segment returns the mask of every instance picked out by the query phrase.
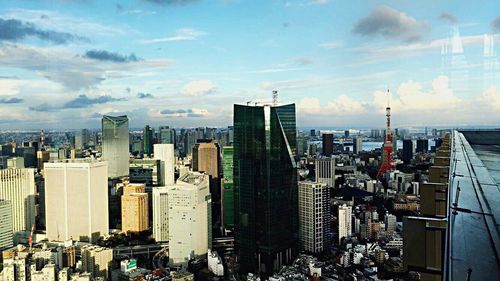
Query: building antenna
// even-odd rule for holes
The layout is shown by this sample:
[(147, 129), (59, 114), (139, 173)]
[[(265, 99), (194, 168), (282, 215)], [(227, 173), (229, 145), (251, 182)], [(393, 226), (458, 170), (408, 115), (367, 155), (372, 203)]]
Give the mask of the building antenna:
[(272, 104), (273, 106), (277, 106), (278, 102), (278, 92), (277, 90), (273, 90), (272, 93)]

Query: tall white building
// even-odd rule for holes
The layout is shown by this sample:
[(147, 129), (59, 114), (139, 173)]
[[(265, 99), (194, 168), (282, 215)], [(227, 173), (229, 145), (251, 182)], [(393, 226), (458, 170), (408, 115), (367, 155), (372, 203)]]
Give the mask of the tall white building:
[(386, 211), (385, 219), (384, 219), (386, 230), (386, 231), (391, 232), (392, 232), (396, 231), (397, 225), (397, 218), (395, 215), (387, 213)]
[(169, 212), (168, 216), (169, 230), (169, 255), (171, 264), (185, 264), (192, 257), (202, 256), (207, 254), (208, 246), (208, 241), (211, 240), (211, 224), (211, 211), (211, 199), (209, 191), (209, 176), (198, 172), (191, 172), (178, 179), (175, 185), (168, 187), (168, 200)]
[(74, 159), (61, 162), (44, 163), (45, 178), (46, 227), (47, 237), (50, 241), (63, 241), (71, 239), (81, 241), (88, 241), (93, 242), (102, 236), (108, 234), (108, 171), (107, 162), (93, 159)]
[(153, 236), (157, 242), (161, 241), (161, 242), (169, 240), (169, 236), (168, 203), (168, 192), (167, 187), (153, 187), (153, 227)]
[(9, 200), (11, 204), (12, 212), (12, 230), (15, 236), (25, 234), (29, 232), (35, 223), (35, 218), (36, 214), (35, 203), (36, 190), (35, 186), (34, 175), (35, 169), (31, 168), (24, 168), (20, 169), (8, 169), (0, 170), (0, 199)]
[(331, 242), (330, 237), (331, 229), (329, 224), (331, 220), (329, 201), (329, 188), (326, 183), (309, 182), (305, 181), (298, 181), (298, 195), (299, 227), (299, 237), (302, 249), (304, 251), (316, 253), (323, 251)]
[(10, 201), (6, 200), (0, 200), (0, 251), (13, 246), (13, 238), (12, 217), (12, 207)]
[(127, 116), (116, 116), (118, 117), (104, 115), (102, 119), (102, 158), (108, 162), (108, 176), (112, 178), (120, 177), (129, 175), (129, 121)]
[(330, 187), (334, 187), (335, 185), (335, 158), (331, 157), (322, 157), (324, 158), (319, 158), (315, 160), (315, 181), (321, 183), (325, 183)]
[(339, 243), (341, 242), (342, 238), (351, 236), (352, 230), (351, 231), (352, 211), (352, 206), (348, 206), (345, 204), (343, 205), (338, 207), (338, 221)]
[(174, 168), (175, 164), (174, 151), (174, 144), (154, 144), (154, 159), (158, 159), (161, 160), (161, 178), (163, 182), (160, 185), (164, 186), (174, 185)]

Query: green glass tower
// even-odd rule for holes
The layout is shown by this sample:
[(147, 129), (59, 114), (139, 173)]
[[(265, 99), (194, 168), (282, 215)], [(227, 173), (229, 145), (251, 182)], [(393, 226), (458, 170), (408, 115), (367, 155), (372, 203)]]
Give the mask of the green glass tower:
[(239, 249), (240, 257), (240, 267), (242, 273), (252, 272), (267, 276), (280, 269), (282, 265), (290, 263), (295, 258), (298, 235), (298, 206), (297, 175), (295, 158), (296, 154), (296, 129), (295, 104), (279, 106), (254, 106), (234, 105), (234, 164), (233, 175), (235, 195), (235, 206), (238, 211), (236, 219), (236, 244)]
[(143, 142), (144, 148), (143, 150), (145, 155), (152, 155), (153, 153), (153, 137), (154, 133), (152, 128), (148, 125), (147, 124), (143, 130)]
[(234, 223), (235, 209), (233, 181), (233, 158), (234, 150), (232, 146), (225, 146), (222, 150), (223, 179), (222, 180), (222, 189), (223, 205), (222, 203), (223, 211), (222, 209), (223, 217), (223, 226), (225, 229), (234, 230)]

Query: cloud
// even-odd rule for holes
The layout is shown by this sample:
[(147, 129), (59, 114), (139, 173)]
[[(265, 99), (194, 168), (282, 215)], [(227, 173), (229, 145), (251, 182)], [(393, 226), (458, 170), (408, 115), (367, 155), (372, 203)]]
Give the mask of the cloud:
[(451, 24), (456, 24), (458, 21), (458, 19), (453, 15), (449, 13), (445, 12), (444, 12), (440, 14), (439, 19), (442, 20), (446, 21)]
[(22, 103), (24, 100), (25, 99), (17, 98), (0, 98), (0, 104), (13, 104)]
[(111, 52), (104, 50), (90, 50), (85, 53), (84, 57), (91, 59), (103, 61), (108, 61), (120, 63), (129, 62), (135, 62), (141, 60), (136, 57), (136, 55), (132, 53), (128, 56), (119, 54), (115, 52)]
[(294, 60), (295, 64), (303, 66), (312, 64), (316, 61), (314, 59), (310, 57), (305, 56), (303, 57), (299, 57), (295, 59)]
[(162, 6), (173, 5), (182, 5), (192, 3), (200, 1), (198, 0), (143, 0), (143, 1)]
[(366, 106), (362, 103), (358, 101), (353, 99), (346, 95), (340, 95), (333, 100), (326, 103), (326, 105), (322, 105), (319, 99), (311, 97), (306, 97), (302, 99), (299, 103), (297, 107), (300, 113), (320, 115), (336, 116), (357, 115), (364, 113), (366, 110)]
[(85, 94), (81, 94), (76, 98), (72, 100), (65, 103), (62, 107), (63, 108), (85, 108), (91, 106), (95, 104), (102, 104), (117, 101), (121, 101), (125, 99), (121, 98), (115, 98), (108, 95), (104, 95), (94, 98), (90, 98), (86, 95)]
[(500, 16), (498, 16), (492, 21), (491, 26), (493, 31), (496, 32), (500, 32)]
[(427, 33), (430, 28), (429, 25), (424, 22), (417, 21), (415, 18), (411, 17), (404, 13), (387, 6), (382, 5), (377, 7), (367, 16), (358, 21), (354, 26), (352, 31), (356, 34), (369, 37), (382, 36), (389, 39), (397, 39), (409, 43), (421, 40)]
[(189, 41), (196, 40), (201, 36), (206, 35), (206, 33), (204, 32), (189, 28), (183, 28), (177, 30), (175, 35), (171, 36), (164, 37), (145, 40), (138, 41), (140, 42), (138, 43), (145, 44), (153, 44), (166, 42), (185, 41)]
[(328, 42), (320, 44), (320, 47), (327, 49), (335, 49), (340, 47), (343, 45), (339, 42)]
[[(435, 113), (441, 111), (450, 110), (459, 106), (461, 101), (458, 97), (454, 95), (453, 91), (449, 86), (449, 78), (446, 76), (438, 76), (431, 82), (431, 89), (426, 91), (420, 83), (411, 80), (400, 84), (400, 85), (395, 96), (390, 100), (391, 108), (401, 113), (418, 113), (423, 114), (431, 112)], [(373, 95), (373, 106), (380, 111), (384, 111), (387, 104), (387, 95), (385, 91), (376, 91)]]
[(148, 93), (139, 92), (138, 94), (137, 92), (137, 97), (141, 99), (149, 98), (153, 98), (154, 96), (152, 94)]
[(196, 81), (192, 81), (187, 84), (182, 88), (181, 93), (188, 96), (202, 96), (215, 93), (217, 89), (215, 85), (212, 81), (208, 80), (194, 80)]
[[(6, 44), (0, 44), (0, 59), (3, 67), (8, 67), (33, 71), (37, 74), (47, 79), (58, 83), (71, 90), (77, 90), (86, 88), (100, 83), (105, 80), (127, 77), (135, 77), (140, 73), (145, 73), (166, 68), (174, 63), (172, 60), (158, 59), (131, 61), (124, 63), (115, 63), (111, 64), (105, 61), (90, 60), (82, 56), (76, 55), (65, 48), (43, 48), (19, 44), (4, 43)], [(46, 63), (50, 61), (49, 68)]]
[(492, 86), (485, 91), (479, 96), (478, 100), (485, 105), (489, 106), (498, 111), (500, 110), (500, 91), (494, 86)]
[(39, 28), (32, 23), (28, 22), (23, 22), (19, 20), (15, 19), (6, 19), (0, 18), (0, 30), (3, 32), (0, 32), (0, 41), (10, 41), (14, 42), (22, 40), (28, 38), (36, 38), (40, 40), (47, 41), (58, 44), (62, 44), (66, 43), (70, 41), (82, 41), (87, 42), (90, 40), (87, 38), (78, 36), (68, 33), (64, 32), (60, 32), (52, 30), (43, 30)]
[(60, 108), (52, 105), (46, 104), (48, 103), (44, 103), (39, 105), (34, 106), (30, 106), (29, 109), (29, 110), (39, 112), (55, 112), (60, 110)]
[(169, 109), (162, 110), (161, 109), (160, 114), (170, 117), (204, 117), (208, 115), (210, 113), (205, 109), (201, 109), (193, 108), (191, 109), (177, 109), (173, 110)]

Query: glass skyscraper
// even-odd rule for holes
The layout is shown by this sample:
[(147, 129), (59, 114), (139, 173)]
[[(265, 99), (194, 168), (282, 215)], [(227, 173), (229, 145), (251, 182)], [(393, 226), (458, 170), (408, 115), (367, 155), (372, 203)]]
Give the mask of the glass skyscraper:
[(127, 116), (116, 116), (118, 117), (104, 115), (102, 119), (102, 158), (108, 162), (108, 177), (113, 178), (129, 175), (129, 121)]
[(296, 129), (295, 104), (279, 106), (254, 106), (234, 105), (234, 167), (233, 171), (236, 207), (238, 214), (236, 218), (236, 241), (240, 254), (241, 273), (253, 272), (268, 276), (293, 260), (296, 253), (296, 248), (298, 237), (298, 204), (297, 175), (295, 158), (296, 154)]
[(222, 164), (223, 168), (222, 191), (222, 211), (223, 227), (227, 229), (233, 230), (234, 226), (235, 219), (234, 218), (235, 214), (234, 203), (233, 172), (233, 158), (234, 150), (232, 146), (224, 146), (222, 149)]
[(147, 124), (143, 130), (143, 141), (144, 149), (143, 147), (144, 154), (148, 155), (152, 155), (153, 153), (153, 137), (154, 133), (152, 128), (148, 125)]

